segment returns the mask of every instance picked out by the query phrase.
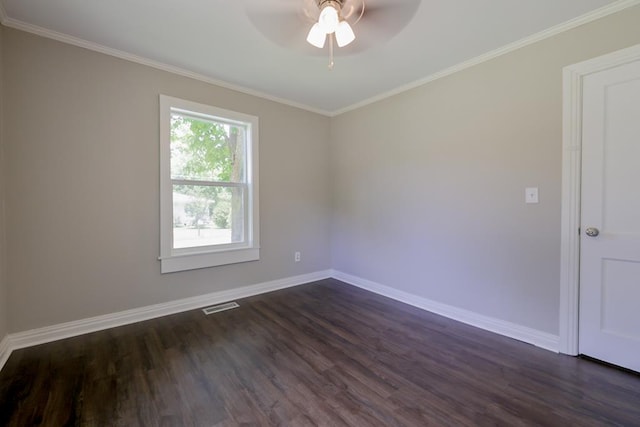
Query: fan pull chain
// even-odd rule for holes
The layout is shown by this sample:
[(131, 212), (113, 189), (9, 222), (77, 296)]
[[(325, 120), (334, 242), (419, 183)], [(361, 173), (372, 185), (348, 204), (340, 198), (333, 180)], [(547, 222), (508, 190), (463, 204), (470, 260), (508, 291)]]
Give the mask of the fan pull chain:
[(334, 34), (332, 33), (330, 34), (329, 35), (329, 47), (330, 61), (328, 65), (328, 70), (333, 70), (334, 66), (334, 56), (333, 52), (334, 48), (333, 44), (334, 38)]

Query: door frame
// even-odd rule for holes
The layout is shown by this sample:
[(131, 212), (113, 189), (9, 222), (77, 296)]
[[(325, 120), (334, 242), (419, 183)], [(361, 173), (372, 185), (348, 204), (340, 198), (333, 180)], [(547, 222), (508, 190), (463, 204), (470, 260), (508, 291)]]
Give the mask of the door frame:
[(568, 66), (563, 69), (563, 142), (562, 165), (562, 203), (561, 226), (561, 265), (560, 298), (559, 352), (571, 355), (579, 355), (579, 307), (580, 237), (579, 232), (581, 216), (582, 127), (583, 79), (588, 75), (626, 64), (640, 59), (640, 44), (582, 62)]

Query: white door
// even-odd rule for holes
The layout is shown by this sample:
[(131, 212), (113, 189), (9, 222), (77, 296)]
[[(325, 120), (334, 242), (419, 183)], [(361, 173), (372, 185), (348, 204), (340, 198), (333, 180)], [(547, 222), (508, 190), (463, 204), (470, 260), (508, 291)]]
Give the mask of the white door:
[(628, 64), (586, 76), (583, 88), (583, 106), (581, 224), (579, 353), (640, 372), (640, 60)]

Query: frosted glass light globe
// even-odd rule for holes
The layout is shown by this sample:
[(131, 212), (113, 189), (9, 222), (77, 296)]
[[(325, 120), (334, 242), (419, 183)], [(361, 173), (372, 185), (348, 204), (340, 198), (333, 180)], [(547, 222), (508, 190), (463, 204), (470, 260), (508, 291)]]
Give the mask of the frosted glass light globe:
[(336, 42), (339, 47), (343, 47), (349, 44), (355, 40), (355, 35), (351, 27), (347, 21), (341, 21), (338, 26), (335, 32)]
[(339, 19), (338, 12), (332, 5), (327, 5), (321, 12), (319, 18), (318, 23), (321, 29), (327, 34), (334, 33), (337, 28), (339, 23)]

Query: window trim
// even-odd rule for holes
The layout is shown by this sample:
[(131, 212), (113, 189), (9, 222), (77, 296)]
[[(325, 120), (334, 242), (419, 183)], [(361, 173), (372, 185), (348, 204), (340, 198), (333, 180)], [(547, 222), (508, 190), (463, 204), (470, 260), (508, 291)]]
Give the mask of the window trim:
[[(172, 97), (160, 94), (159, 98), (160, 120), (160, 251), (161, 273), (166, 273), (259, 260), (259, 196), (258, 175), (259, 117)], [(173, 249), (173, 183), (171, 177), (171, 110), (183, 111), (191, 116), (217, 120), (223, 122), (247, 125), (247, 154), (245, 208), (245, 228), (246, 241), (240, 244), (219, 245), (220, 247), (209, 246)], [(238, 185), (233, 183), (214, 183), (233, 186)]]

